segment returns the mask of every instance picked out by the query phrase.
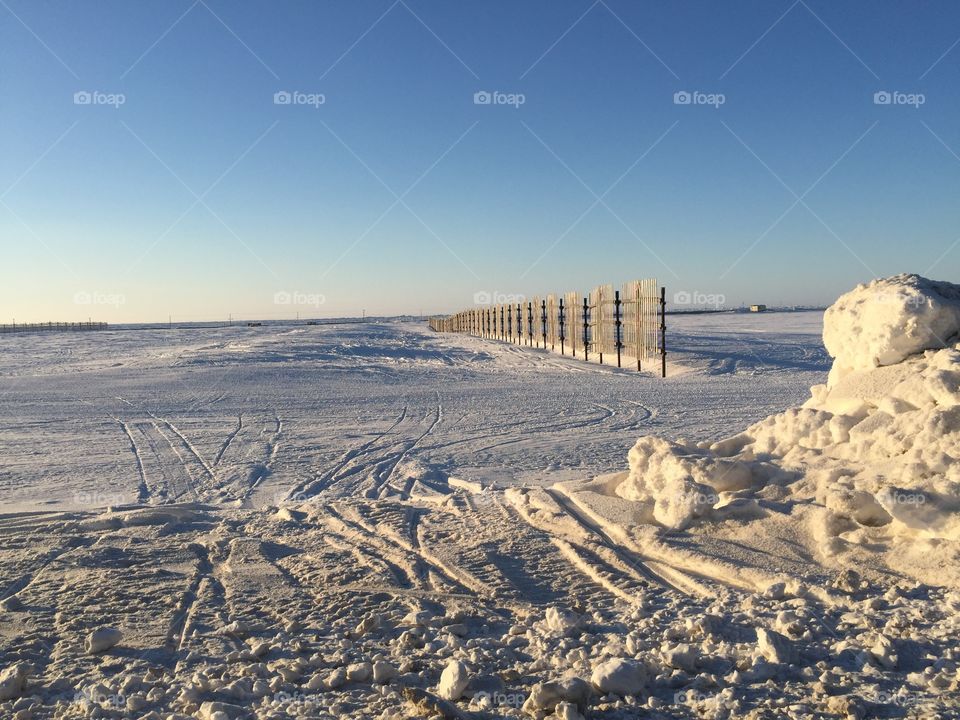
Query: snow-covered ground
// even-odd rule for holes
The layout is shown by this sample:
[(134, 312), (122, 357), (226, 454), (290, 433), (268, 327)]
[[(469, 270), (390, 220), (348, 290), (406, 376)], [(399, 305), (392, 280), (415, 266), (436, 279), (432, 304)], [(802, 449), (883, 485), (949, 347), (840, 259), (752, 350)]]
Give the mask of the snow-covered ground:
[[(639, 435), (670, 439), (676, 467), (698, 462), (704, 484), (719, 478), (712, 463), (756, 461), (717, 441), (809, 399), (811, 386), (826, 383), (831, 364), (821, 340), (823, 313), (671, 316), (669, 378), (592, 365), (538, 350), (464, 336), (435, 334), (414, 323), (138, 331), (0, 337), (0, 717), (264, 718), (575, 717), (954, 717), (957, 685), (958, 591), (883, 563), (849, 567), (843, 551), (828, 556), (812, 541), (806, 498), (745, 483), (722, 501), (663, 507), (664, 489), (650, 485), (640, 466), (658, 454), (632, 449)], [(851, 538), (844, 527), (829, 536), (868, 554), (881, 535)]]
[(697, 370), (669, 379), (593, 365), (545, 351), (464, 336), (436, 334), (420, 323), (130, 331), (0, 336), (0, 501), (6, 508), (55, 510), (129, 502), (240, 501), (246, 506), (273, 504), (289, 493), (343, 497), (399, 495), (404, 483), (393, 466), (415, 461), (464, 480), (500, 485), (590, 477), (619, 468), (639, 433), (715, 439), (744, 424), (803, 401), (811, 384), (823, 381), (830, 364), (820, 341), (821, 313), (786, 313), (761, 316), (701, 315), (672, 318), (670, 363)]

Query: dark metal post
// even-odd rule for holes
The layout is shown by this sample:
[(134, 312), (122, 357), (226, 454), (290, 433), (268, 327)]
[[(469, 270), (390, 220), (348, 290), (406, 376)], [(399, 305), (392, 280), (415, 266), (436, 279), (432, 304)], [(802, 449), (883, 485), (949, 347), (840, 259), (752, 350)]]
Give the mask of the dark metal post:
[(532, 305), (532, 301), (528, 301), (528, 345), (531, 346), (533, 345), (533, 324)]
[(665, 378), (666, 374), (666, 354), (665, 337), (666, 333), (665, 312), (665, 307), (666, 303), (665, 298), (665, 287), (661, 287), (660, 308), (660, 328), (662, 377)]
[(561, 354), (564, 355), (564, 342), (565, 338), (564, 333), (564, 321), (565, 323), (563, 298), (559, 298), (559, 312), (558, 316), (559, 332), (559, 336), (561, 347)]
[(543, 345), (544, 349), (546, 348), (547, 330), (547, 319), (546, 304), (546, 300), (542, 300), (541, 325), (542, 331)]
[(522, 304), (518, 302), (516, 310), (516, 323), (517, 341), (518, 345), (522, 345)]
[(589, 314), (588, 316), (589, 309), (587, 297), (584, 297), (583, 304), (583, 338), (584, 358), (587, 362), (589, 358)]
[(617, 364), (618, 368), (621, 367), (621, 324), (621, 305), (620, 292), (615, 290), (614, 309), (615, 341), (617, 353)]

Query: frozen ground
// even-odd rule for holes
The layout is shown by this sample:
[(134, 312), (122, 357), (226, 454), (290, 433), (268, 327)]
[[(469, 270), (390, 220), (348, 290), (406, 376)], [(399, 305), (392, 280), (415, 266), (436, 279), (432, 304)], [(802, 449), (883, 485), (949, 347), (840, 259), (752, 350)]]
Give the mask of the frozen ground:
[(777, 522), (778, 543), (743, 535), (746, 517), (661, 535), (625, 529), (650, 520), (609, 499), (625, 472), (575, 484), (627, 468), (627, 452), (642, 434), (708, 444), (808, 399), (810, 386), (824, 382), (831, 364), (821, 341), (822, 313), (672, 317), (670, 378), (602, 368), (540, 351), (462, 336), (437, 335), (416, 324), (124, 331), (94, 334), (0, 336), (0, 717), (262, 718), (575, 717), (955, 717), (957, 619), (960, 594), (877, 567), (860, 576), (824, 560), (786, 516)]
[(460, 479), (499, 485), (590, 477), (622, 467), (626, 451), (641, 433), (711, 439), (805, 399), (810, 385), (823, 380), (830, 364), (820, 341), (821, 313), (799, 313), (762, 316), (703, 315), (671, 318), (671, 362), (698, 371), (667, 379), (586, 364), (539, 350), (462, 336), (436, 335), (420, 323), (134, 331), (87, 334), (0, 336), (0, 500), (7, 509), (63, 509), (134, 502), (237, 501), (248, 507), (273, 503), (290, 493), (342, 497), (384, 497), (405, 490), (395, 466), (413, 460)]

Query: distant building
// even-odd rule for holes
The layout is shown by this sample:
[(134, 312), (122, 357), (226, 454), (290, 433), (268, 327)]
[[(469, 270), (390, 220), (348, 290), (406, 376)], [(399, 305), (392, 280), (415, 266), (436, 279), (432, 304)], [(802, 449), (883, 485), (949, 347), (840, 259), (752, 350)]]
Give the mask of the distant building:
[(754, 304), (750, 306), (750, 312), (763, 312), (767, 310), (767, 306), (764, 304)]

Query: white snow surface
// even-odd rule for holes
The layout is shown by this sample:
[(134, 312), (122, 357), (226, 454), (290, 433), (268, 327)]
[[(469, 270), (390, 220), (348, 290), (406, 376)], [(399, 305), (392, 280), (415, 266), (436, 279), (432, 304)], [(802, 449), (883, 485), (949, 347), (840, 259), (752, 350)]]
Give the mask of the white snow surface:
[[(0, 336), (0, 717), (165, 720), (259, 718), (692, 718), (949, 717), (957, 713), (960, 591), (940, 578), (956, 533), (944, 504), (956, 480), (950, 436), (955, 349), (940, 346), (887, 367), (853, 370), (826, 388), (829, 359), (821, 341), (822, 312), (670, 316), (670, 376), (597, 366), (539, 350), (464, 336), (434, 334), (414, 323), (133, 330), (86, 334)], [(929, 493), (930, 504), (900, 505), (899, 491)], [(610, 473), (630, 448), (631, 473)]]

